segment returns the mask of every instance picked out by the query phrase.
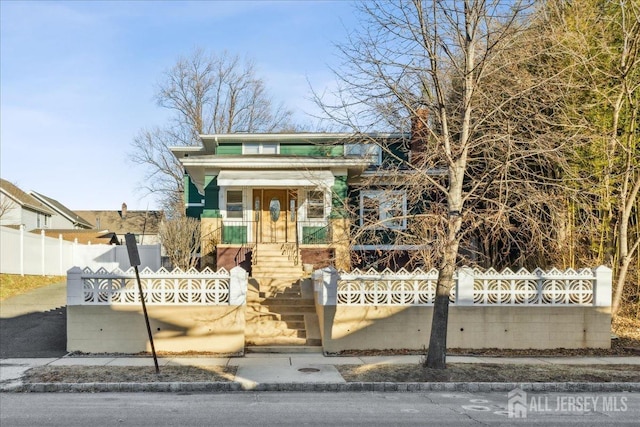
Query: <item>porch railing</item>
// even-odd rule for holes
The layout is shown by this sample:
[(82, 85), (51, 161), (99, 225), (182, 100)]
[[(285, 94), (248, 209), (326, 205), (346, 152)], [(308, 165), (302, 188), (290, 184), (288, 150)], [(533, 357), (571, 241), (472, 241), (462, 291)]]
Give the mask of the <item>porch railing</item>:
[(301, 231), (300, 236), (300, 244), (327, 244), (332, 242), (332, 227), (325, 221), (308, 221), (299, 221), (298, 226)]
[(289, 260), (293, 261), (294, 265), (298, 265), (299, 261), (299, 247), (297, 243), (283, 243), (281, 247), (283, 255), (287, 255)]
[(250, 242), (249, 229), (255, 229), (256, 221), (236, 220), (229, 220), (225, 219), (222, 224), (221, 231), (221, 243), (226, 244), (246, 244)]

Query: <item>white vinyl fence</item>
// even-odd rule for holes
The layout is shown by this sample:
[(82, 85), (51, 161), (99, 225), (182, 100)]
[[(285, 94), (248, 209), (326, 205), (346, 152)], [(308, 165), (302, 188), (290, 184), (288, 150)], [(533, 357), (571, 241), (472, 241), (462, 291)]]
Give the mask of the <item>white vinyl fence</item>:
[[(74, 266), (81, 266), (95, 269), (104, 268), (111, 270), (117, 268), (125, 270), (130, 267), (127, 250), (125, 246), (99, 244), (95, 245), (86, 245), (45, 236), (43, 231), (40, 235), (6, 227), (0, 227), (0, 273), (28, 275), (66, 275), (67, 270)], [(148, 267), (153, 270), (161, 268), (161, 245), (139, 245), (138, 249), (140, 256), (141, 264), (140, 268)]]

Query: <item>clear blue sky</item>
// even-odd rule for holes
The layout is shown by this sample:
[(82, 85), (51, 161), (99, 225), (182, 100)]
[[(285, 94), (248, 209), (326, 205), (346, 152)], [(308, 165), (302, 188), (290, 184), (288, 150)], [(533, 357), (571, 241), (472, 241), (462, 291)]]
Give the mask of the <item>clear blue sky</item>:
[(282, 101), (293, 111), (298, 122), (312, 122), (304, 113), (314, 111), (307, 80), (319, 91), (333, 84), (334, 79), (328, 67), (338, 62), (333, 44), (344, 40), (347, 29), (355, 25), (352, 5), (346, 1), (132, 1), (21, 2), (2, 0), (0, 4), (0, 130), (0, 175), (26, 191), (33, 190), (58, 200), (69, 208), (78, 210), (119, 209), (123, 201), (132, 209), (156, 208), (155, 201), (136, 190), (143, 172), (127, 159), (131, 141), (140, 129), (164, 124), (168, 113), (153, 102), (154, 89), (163, 72), (175, 63), (176, 59), (200, 47), (216, 52), (225, 51), (253, 59), (275, 100)]

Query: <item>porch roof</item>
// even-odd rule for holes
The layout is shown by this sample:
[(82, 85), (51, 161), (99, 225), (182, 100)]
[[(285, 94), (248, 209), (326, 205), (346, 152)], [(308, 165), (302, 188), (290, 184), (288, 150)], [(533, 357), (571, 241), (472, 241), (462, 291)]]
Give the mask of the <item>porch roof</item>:
[[(211, 176), (223, 174), (224, 179), (224, 172), (235, 172), (242, 175), (246, 184), (235, 183), (232, 185), (245, 186), (277, 186), (281, 187), (288, 186), (317, 186), (318, 179), (310, 179), (311, 174), (324, 177), (321, 182), (331, 182), (329, 186), (333, 185), (335, 175), (347, 175), (349, 170), (362, 171), (371, 163), (368, 159), (359, 157), (314, 157), (272, 156), (257, 155), (253, 156), (227, 156), (205, 155), (204, 156), (184, 157), (179, 159), (200, 194), (204, 194), (204, 186), (205, 176)], [(261, 177), (269, 175), (272, 179), (263, 181)], [(233, 174), (239, 180), (242, 176)], [(284, 179), (285, 175), (290, 178)], [(222, 185), (218, 180), (218, 185)]]
[(261, 171), (258, 175), (253, 171), (221, 171), (218, 175), (217, 182), (219, 186), (237, 186), (260, 187), (329, 187), (333, 186), (335, 179), (331, 171), (324, 170), (290, 171), (276, 170), (278, 171)]

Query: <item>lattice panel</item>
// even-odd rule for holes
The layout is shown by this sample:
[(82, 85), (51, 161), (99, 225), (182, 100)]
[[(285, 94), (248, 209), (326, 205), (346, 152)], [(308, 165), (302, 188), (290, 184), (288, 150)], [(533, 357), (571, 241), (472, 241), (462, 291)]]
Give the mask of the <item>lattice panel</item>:
[(353, 305), (432, 305), (435, 297), (435, 281), (431, 280), (408, 279), (394, 280), (375, 280), (365, 278), (346, 280), (338, 280), (337, 297), (338, 304)]
[[(229, 303), (230, 278), (227, 270), (221, 270), (216, 273), (209, 270), (198, 272), (194, 270), (186, 272), (162, 270), (156, 273), (145, 271), (141, 272), (156, 277), (141, 277), (141, 283), (146, 304), (180, 304), (203, 305), (224, 305)], [(109, 273), (102, 271), (94, 272), (85, 269), (83, 279), (84, 304), (91, 304), (106, 305), (114, 303), (121, 304), (140, 304), (140, 299), (138, 287), (135, 277), (130, 277), (130, 272), (117, 271)]]
[[(595, 279), (592, 271), (585, 269), (577, 271), (573, 270), (560, 271), (556, 269), (545, 271), (537, 269), (532, 272), (522, 269), (515, 272), (509, 269), (499, 272), (492, 269), (486, 271), (466, 269), (464, 276), (459, 276), (457, 271), (454, 277), (456, 283), (450, 293), (450, 302), (455, 305), (457, 296), (461, 291), (470, 300), (473, 295), (473, 305), (592, 305), (594, 301), (594, 289)], [(412, 272), (401, 270), (397, 272), (386, 270), (379, 272), (372, 270), (362, 271), (357, 269), (349, 273), (340, 271), (337, 289), (337, 304), (354, 305), (430, 305), (434, 303), (438, 273), (434, 270), (426, 272), (419, 270)], [(460, 288), (463, 278), (468, 283), (464, 288)]]
[(494, 279), (475, 279), (474, 284), (474, 304), (485, 305), (593, 305), (593, 281), (588, 279), (554, 278), (547, 279), (543, 278), (505, 279), (496, 278)]

